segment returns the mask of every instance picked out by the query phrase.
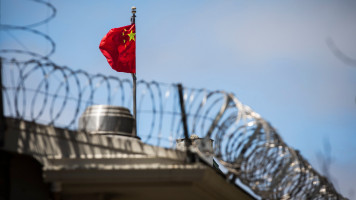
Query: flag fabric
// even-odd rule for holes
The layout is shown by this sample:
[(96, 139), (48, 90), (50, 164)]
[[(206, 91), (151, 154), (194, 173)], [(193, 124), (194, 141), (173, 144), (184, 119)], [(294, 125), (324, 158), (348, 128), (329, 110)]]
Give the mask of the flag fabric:
[(99, 48), (100, 50), (106, 58), (110, 66), (115, 70), (119, 72), (136, 73), (136, 39), (135, 24), (125, 26), (118, 28), (114, 28), (109, 31), (103, 38), (100, 43)]

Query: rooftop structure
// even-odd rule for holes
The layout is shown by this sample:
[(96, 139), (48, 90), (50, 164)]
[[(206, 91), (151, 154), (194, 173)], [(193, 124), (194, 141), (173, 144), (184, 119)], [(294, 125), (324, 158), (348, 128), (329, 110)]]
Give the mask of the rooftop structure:
[(83, 132), (72, 131), (10, 118), (6, 122), (5, 142), (2, 151), (2, 161), (17, 166), (5, 169), (13, 172), (9, 174), (7, 182), (10, 186), (8, 195), (9, 199), (47, 199), (51, 197), (55, 199), (159, 199), (255, 199), (250, 195), (240, 188), (226, 181), (226, 176), (218, 170), (211, 167), (203, 162), (188, 162), (187, 154), (183, 151), (147, 145), (138, 139), (125, 136), (94, 135)]

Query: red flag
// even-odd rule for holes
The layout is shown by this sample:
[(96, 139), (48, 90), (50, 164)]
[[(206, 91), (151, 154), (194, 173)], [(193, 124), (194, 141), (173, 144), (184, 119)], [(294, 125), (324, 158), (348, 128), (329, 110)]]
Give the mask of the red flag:
[(109, 64), (113, 69), (119, 72), (136, 73), (136, 54), (135, 56), (136, 48), (136, 39), (135, 24), (124, 26), (125, 27), (115, 28), (111, 29), (103, 38), (100, 43), (99, 48), (105, 57), (106, 57)]

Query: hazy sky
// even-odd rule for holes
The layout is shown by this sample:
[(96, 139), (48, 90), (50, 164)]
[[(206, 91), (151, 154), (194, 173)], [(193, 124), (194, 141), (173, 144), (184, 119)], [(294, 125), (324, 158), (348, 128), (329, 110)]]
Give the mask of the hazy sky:
[[(181, 82), (185, 86), (215, 90), (220, 89), (232, 92), (243, 102), (259, 113), (277, 129), (287, 144), (299, 150), (316, 168), (320, 169), (316, 154), (323, 150), (323, 141), (329, 139), (333, 161), (330, 172), (337, 181), (337, 188), (343, 195), (356, 198), (356, 66), (349, 66), (334, 56), (326, 43), (326, 38), (332, 38), (334, 42), (347, 56), (356, 59), (356, 1), (193, 1), (117, 1), (112, 0), (98, 1), (69, 1), (49, 0), (58, 10), (55, 20), (37, 29), (50, 35), (56, 43), (56, 53), (50, 58), (57, 64), (85, 70), (91, 73), (102, 73), (129, 79), (129, 74), (117, 73), (110, 68), (98, 48), (101, 38), (112, 28), (130, 24), (131, 6), (137, 6), (136, 28), (137, 32), (137, 75), (139, 79), (152, 80), (169, 83)], [(23, 0), (1, 0), (1, 24), (29, 24), (44, 18), (50, 14), (49, 9), (41, 5)], [(37, 36), (26, 33), (14, 31), (10, 33), (2, 31), (0, 41), (1, 48), (14, 47), (34, 49), (38, 52), (45, 53), (49, 50), (49, 44)], [(21, 45), (14, 38), (21, 39)]]

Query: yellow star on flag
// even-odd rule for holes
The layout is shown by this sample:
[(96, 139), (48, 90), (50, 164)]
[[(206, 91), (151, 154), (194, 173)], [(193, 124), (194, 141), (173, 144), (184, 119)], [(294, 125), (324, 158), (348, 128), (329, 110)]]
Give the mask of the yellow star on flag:
[(135, 34), (137, 33), (133, 33), (132, 30), (131, 31), (128, 35), (129, 37), (129, 41), (134, 40), (135, 42)]

